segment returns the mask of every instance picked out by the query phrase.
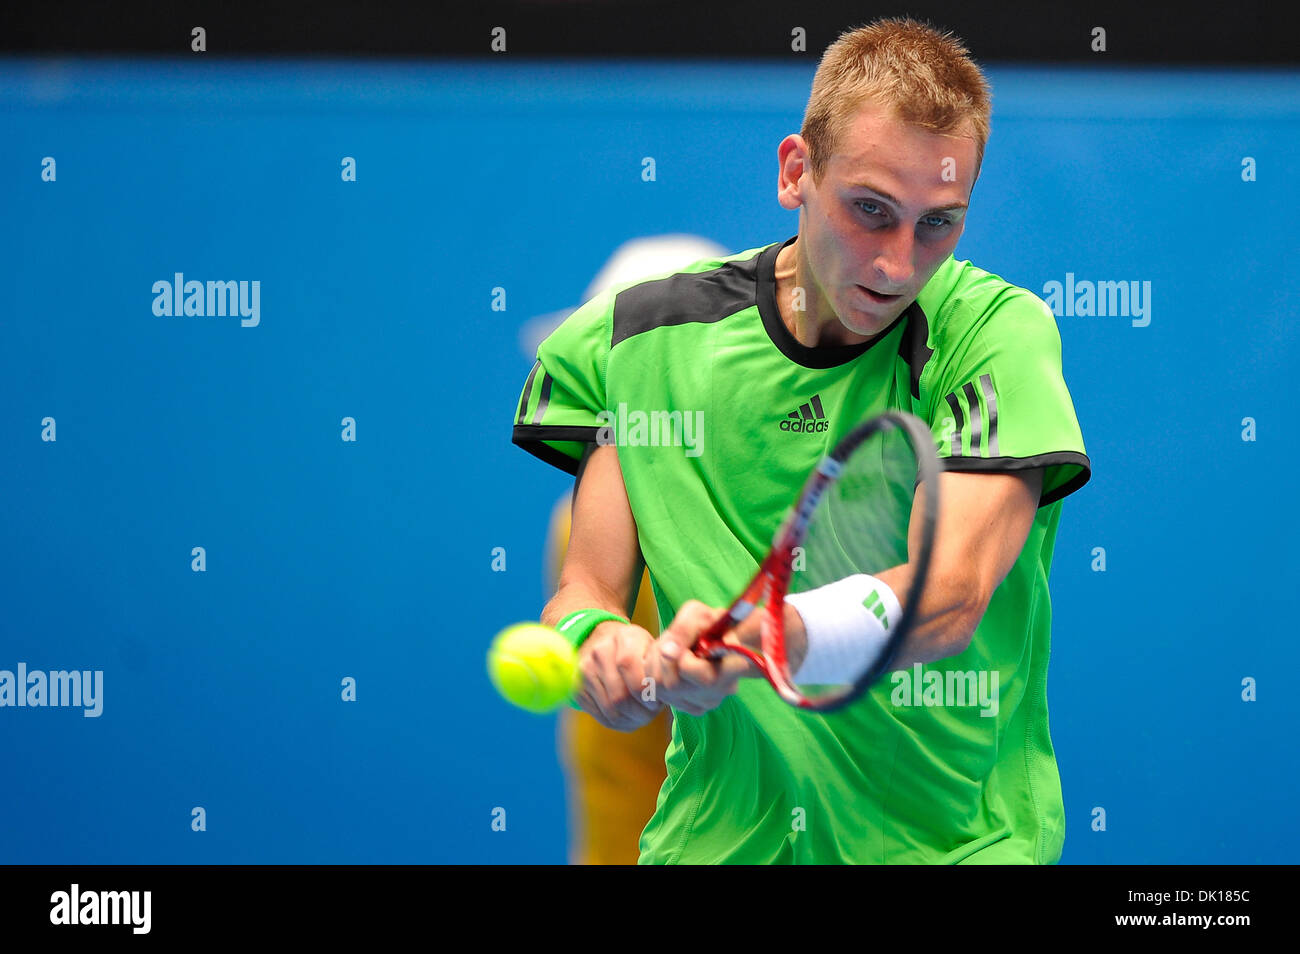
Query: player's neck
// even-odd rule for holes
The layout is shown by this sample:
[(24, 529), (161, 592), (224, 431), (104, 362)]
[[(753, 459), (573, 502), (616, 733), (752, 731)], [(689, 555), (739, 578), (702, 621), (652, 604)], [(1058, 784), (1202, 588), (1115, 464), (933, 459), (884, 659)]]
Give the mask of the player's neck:
[(775, 263), (776, 299), (782, 322), (796, 340), (806, 347), (828, 347), (858, 344), (870, 340), (846, 329), (811, 277), (802, 252), (800, 240), (796, 241), (780, 250)]

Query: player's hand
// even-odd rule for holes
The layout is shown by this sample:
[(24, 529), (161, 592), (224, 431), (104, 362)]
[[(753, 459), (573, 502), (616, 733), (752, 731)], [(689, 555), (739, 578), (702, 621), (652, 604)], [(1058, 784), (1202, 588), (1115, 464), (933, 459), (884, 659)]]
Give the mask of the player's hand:
[[(723, 610), (692, 600), (683, 604), (672, 622), (649, 649), (644, 662), (645, 675), (654, 681), (652, 686), (659, 701), (689, 714), (698, 716), (717, 707), (725, 698), (735, 692), (739, 679), (762, 675), (757, 667), (738, 654), (728, 653), (717, 659), (699, 658), (691, 649), (697, 637), (715, 622)], [(755, 649), (759, 647), (758, 623), (748, 620), (724, 640), (728, 642), (739, 641)]]
[(582, 646), (579, 653), (579, 668), (584, 682), (574, 698), (580, 707), (608, 728), (630, 732), (652, 721), (664, 705), (647, 691), (643, 659), (656, 640), (649, 632), (638, 625), (607, 621), (597, 626)]

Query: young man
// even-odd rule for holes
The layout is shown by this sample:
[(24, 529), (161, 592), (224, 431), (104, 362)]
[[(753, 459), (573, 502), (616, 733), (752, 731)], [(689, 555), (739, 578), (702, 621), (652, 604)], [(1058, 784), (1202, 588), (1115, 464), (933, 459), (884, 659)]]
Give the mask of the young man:
[[(513, 440), (543, 459), (577, 474), (571, 542), (559, 589), (541, 616), (578, 643), (584, 680), (577, 703), (611, 728), (644, 725), (665, 704), (676, 710), (665, 783), (641, 842), (642, 863), (774, 862), (1056, 862), (1064, 839), (1064, 811), (1045, 705), (1051, 615), (1047, 579), (1063, 497), (1087, 482), (1090, 467), (1061, 369), (1059, 337), (1051, 311), (1034, 295), (953, 257), (989, 131), (988, 84), (956, 39), (909, 20), (884, 20), (845, 34), (827, 51), (817, 71), (802, 130), (779, 144), (778, 200), (800, 216), (796, 237), (598, 295), (542, 344), (518, 406)], [(896, 704), (889, 678), (844, 711), (823, 717), (790, 708), (738, 657), (698, 660), (688, 647), (754, 572), (784, 511), (818, 458), (853, 425), (887, 409), (907, 409), (931, 425), (944, 466), (936, 553), (919, 608), (921, 623), (900, 652), (895, 669), (982, 671), (998, 677), (997, 707)], [(816, 620), (851, 610), (818, 589), (786, 617), (792, 660), (820, 651), (826, 637)], [(680, 447), (633, 432), (611, 436), (610, 423), (636, 412), (678, 412), (682, 425)], [(658, 640), (623, 617), (645, 559), (662, 619), (671, 621)], [(779, 428), (790, 411), (814, 399), (829, 426), (812, 436)], [(910, 567), (903, 564), (871, 578), (873, 585), (905, 594)]]

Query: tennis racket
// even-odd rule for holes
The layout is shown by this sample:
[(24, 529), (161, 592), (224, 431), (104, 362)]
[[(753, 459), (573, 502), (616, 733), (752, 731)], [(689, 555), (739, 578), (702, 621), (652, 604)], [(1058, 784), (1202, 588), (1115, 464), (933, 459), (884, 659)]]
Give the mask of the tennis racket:
[[(754, 577), (727, 611), (696, 640), (692, 650), (702, 658), (717, 658), (726, 653), (740, 653), (758, 667), (783, 700), (798, 708), (829, 712), (854, 702), (885, 672), (917, 621), (919, 600), (929, 572), (938, 512), (938, 476), (942, 469), (930, 430), (912, 414), (890, 411), (855, 427), (817, 464), (776, 533), (771, 548)], [(903, 609), (898, 619), (887, 621), (888, 642), (876, 660), (864, 663), (860, 672), (844, 673), (844, 682), (833, 685), (799, 684), (790, 671), (783, 618), (786, 593), (805, 591), (857, 573), (875, 574), (910, 561), (914, 573), (905, 592), (895, 592)], [(723, 637), (755, 612), (760, 613), (761, 653)]]

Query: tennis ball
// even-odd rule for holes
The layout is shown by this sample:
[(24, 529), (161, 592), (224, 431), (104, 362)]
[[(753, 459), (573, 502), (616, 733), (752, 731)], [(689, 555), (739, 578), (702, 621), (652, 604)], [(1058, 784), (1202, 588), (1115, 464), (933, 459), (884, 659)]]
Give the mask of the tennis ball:
[(569, 642), (553, 628), (536, 623), (518, 623), (503, 630), (494, 638), (487, 655), (488, 672), (493, 685), (504, 698), (523, 709), (536, 713), (546, 713), (554, 710), (567, 701), (577, 689), (581, 682), (577, 662), (577, 654)]

